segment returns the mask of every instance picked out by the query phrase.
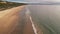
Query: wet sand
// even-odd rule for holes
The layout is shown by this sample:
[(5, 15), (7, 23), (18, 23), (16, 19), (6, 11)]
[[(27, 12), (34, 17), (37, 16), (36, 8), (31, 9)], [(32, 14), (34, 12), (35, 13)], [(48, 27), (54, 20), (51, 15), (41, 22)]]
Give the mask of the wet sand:
[(30, 19), (27, 17), (26, 16), (25, 11), (20, 11), (23, 10), (24, 6), (18, 6), (20, 7), (16, 7), (2, 11), (0, 11), (0, 34), (34, 34), (34, 33)]

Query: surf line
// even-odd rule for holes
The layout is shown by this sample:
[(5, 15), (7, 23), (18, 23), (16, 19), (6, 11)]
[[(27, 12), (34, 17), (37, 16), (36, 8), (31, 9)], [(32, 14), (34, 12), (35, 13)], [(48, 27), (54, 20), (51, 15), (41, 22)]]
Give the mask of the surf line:
[(38, 34), (35, 26), (33, 20), (32, 22), (32, 17), (30, 15), (30, 9), (29, 11), (28, 7), (26, 7), (26, 15), (28, 15), (28, 17), (30, 20), (31, 21), (33, 30), (35, 34)]
[(36, 29), (33, 21), (32, 20), (31, 16), (30, 15), (30, 20), (32, 24), (33, 29), (35, 34), (37, 34), (37, 30)]

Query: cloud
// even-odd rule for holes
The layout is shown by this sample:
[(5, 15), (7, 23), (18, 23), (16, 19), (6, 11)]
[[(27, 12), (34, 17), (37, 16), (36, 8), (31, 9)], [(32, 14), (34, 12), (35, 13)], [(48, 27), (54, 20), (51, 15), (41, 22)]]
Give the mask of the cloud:
[(25, 0), (23, 1), (30, 2), (40, 2), (42, 0)]
[(9, 1), (25, 1), (23, 0), (6, 0)]

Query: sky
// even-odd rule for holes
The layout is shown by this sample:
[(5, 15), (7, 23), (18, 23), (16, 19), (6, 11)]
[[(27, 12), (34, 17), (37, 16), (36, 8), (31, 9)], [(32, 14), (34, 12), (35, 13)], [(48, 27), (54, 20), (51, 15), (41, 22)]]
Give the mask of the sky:
[(8, 0), (11, 1), (25, 1), (23, 0)]
[(6, 0), (9, 1), (21, 2), (33, 2), (31, 3), (36, 2), (40, 2), (40, 0)]
[(25, 1), (23, 0), (7, 0), (10, 1)]
[(34, 3), (38, 2), (38, 3), (42, 1), (54, 2), (60, 2), (60, 0), (8, 0), (6, 1), (10, 1), (21, 2), (33, 2), (31, 3), (36, 2)]
[(59, 2), (60, 0), (8, 0), (11, 1), (26, 1), (35, 2), (46, 1), (52, 1)]

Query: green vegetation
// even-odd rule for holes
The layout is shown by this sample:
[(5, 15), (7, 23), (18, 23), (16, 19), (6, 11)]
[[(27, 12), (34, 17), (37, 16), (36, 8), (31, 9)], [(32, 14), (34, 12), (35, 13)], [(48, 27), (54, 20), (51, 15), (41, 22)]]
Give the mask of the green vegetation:
[(20, 3), (10, 2), (4, 1), (6, 2), (0, 1), (0, 11), (3, 10), (8, 9), (13, 7), (22, 6), (20, 5), (25, 5), (27, 4)]

